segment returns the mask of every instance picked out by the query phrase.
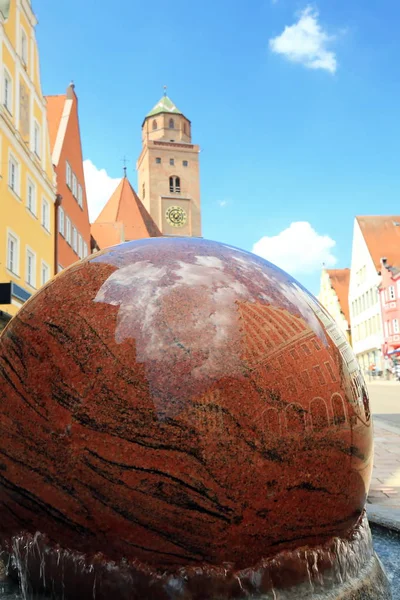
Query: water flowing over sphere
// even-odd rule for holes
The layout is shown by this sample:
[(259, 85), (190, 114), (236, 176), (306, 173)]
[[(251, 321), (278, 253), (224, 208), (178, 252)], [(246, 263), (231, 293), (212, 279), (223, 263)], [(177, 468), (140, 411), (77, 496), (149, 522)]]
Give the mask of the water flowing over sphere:
[(283, 551), (331, 543), (332, 538), (346, 538), (360, 523), (372, 470), (372, 430), (366, 387), (349, 345), (331, 318), (312, 296), (285, 273), (255, 255), (221, 244), (203, 240), (163, 238), (126, 243), (94, 255), (61, 273), (25, 304), (0, 338), (0, 500), (3, 506), (0, 532), (4, 543), (22, 532), (46, 535), (46, 543), (90, 557), (101, 555), (103, 560), (133, 562), (142, 573), (178, 573), (180, 569), (204, 568), (249, 569)]

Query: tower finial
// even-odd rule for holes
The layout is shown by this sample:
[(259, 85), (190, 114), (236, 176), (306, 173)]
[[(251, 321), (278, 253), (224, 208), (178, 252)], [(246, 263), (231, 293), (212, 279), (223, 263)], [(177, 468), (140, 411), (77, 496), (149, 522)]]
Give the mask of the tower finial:
[(164, 96), (167, 96), (167, 87), (168, 86), (164, 85)]
[(124, 164), (123, 171), (124, 169), (124, 178), (126, 178), (127, 174), (127, 165), (126, 167), (127, 160), (125, 155), (122, 160), (122, 161)]

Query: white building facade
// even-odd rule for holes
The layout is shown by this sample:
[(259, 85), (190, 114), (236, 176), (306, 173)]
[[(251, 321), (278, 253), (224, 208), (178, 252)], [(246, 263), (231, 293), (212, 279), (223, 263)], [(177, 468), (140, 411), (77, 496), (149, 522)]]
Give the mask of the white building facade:
[[(321, 274), (320, 289), (318, 296), (318, 300), (325, 308), (335, 321), (338, 326), (345, 335), (346, 338), (349, 343), (351, 342), (350, 327), (350, 323), (346, 317), (346, 313), (348, 316), (348, 311), (345, 307), (341, 305), (339, 296), (335, 288), (335, 283), (336, 283), (332, 274), (342, 273), (349, 273), (349, 269), (335, 270), (329, 270), (323, 269)], [(342, 302), (348, 302), (348, 297), (342, 298)], [(349, 276), (347, 274), (347, 282)]]
[(383, 368), (382, 348), (383, 344), (383, 334), (380, 302), (378, 288), (381, 278), (378, 273), (358, 221), (356, 217), (354, 224), (351, 267), (349, 291), (349, 303), (353, 349), (361, 368), (365, 372), (374, 364), (378, 370)]

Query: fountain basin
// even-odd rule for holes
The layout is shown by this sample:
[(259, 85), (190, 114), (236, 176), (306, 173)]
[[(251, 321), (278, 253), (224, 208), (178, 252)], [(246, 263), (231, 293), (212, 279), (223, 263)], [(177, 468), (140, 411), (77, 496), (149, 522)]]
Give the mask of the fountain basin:
[(3, 561), (10, 563), (9, 580), (19, 581), (22, 599), (32, 598), (33, 590), (44, 596), (51, 591), (52, 597), (68, 599), (93, 597), (97, 600), (143, 598), (155, 600), (221, 600), (253, 598), (258, 600), (271, 598), (285, 600), (301, 598), (305, 600), (334, 599), (350, 600), (387, 599), (391, 598), (387, 579), (381, 564), (372, 549), (370, 528), (364, 514), (347, 539), (334, 538), (323, 546), (311, 547), (301, 547), (293, 551), (282, 551), (270, 559), (261, 561), (250, 568), (235, 570), (232, 565), (226, 564), (220, 567), (205, 564), (197, 567), (185, 567), (173, 572), (157, 571), (137, 562), (110, 562), (102, 555), (91, 557), (51, 546), (45, 536), (24, 534), (14, 538), (9, 546), (9, 553), (3, 552)]

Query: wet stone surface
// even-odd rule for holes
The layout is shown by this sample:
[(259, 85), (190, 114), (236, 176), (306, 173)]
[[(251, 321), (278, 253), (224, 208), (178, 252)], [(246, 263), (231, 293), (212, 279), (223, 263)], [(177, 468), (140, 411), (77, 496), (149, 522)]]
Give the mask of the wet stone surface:
[[(389, 529), (374, 525), (372, 525), (372, 531), (374, 548), (380, 559), (381, 560), (391, 585), (392, 595), (392, 600), (400, 600), (400, 534)], [(49, 595), (32, 594), (31, 592), (24, 595), (19, 592), (17, 586), (9, 584), (4, 586), (0, 583), (0, 600), (49, 600)], [(322, 597), (318, 594), (318, 600)], [(330, 593), (328, 597), (332, 600)], [(147, 600), (145, 597), (140, 600)], [(381, 600), (378, 596), (376, 600)], [(282, 597), (279, 594), (278, 598)]]
[(373, 541), (375, 550), (382, 562), (391, 585), (393, 600), (400, 600), (400, 533), (375, 525), (372, 526)]

